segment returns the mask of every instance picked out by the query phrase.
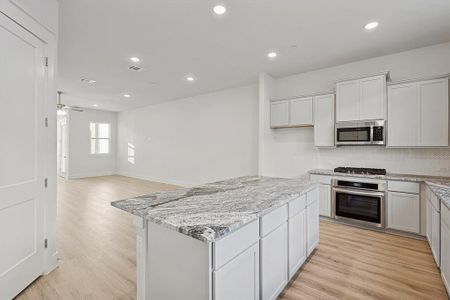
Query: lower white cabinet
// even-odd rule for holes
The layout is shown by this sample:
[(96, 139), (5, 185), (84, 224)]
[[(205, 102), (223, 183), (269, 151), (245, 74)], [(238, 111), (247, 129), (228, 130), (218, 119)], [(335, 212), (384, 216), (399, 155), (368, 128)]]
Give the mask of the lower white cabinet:
[(319, 188), (319, 214), (323, 216), (331, 217), (331, 186), (329, 185), (325, 185), (321, 184)]
[(388, 192), (388, 214), (387, 227), (393, 229), (416, 233), (420, 233), (420, 215), (419, 208), (420, 210), (419, 195), (417, 194), (413, 194), (394, 192)]
[(214, 299), (220, 300), (237, 299), (259, 299), (259, 249), (258, 242), (222, 267), (218, 270), (214, 272)]
[(450, 292), (450, 210), (442, 205), (441, 226), (441, 254), (442, 252), (441, 259), (441, 275), (445, 285), (449, 294)]
[(440, 222), (441, 218), (440, 211), (440, 202), (435, 195), (428, 187), (425, 194), (426, 196), (426, 235), (435, 261), (438, 267), (440, 266), (440, 258), (441, 254), (440, 249), (440, 239), (441, 229)]
[(309, 256), (319, 243), (319, 191), (320, 190), (316, 189), (307, 193), (307, 205), (306, 209), (307, 221), (307, 256)]
[[(287, 222), (284, 223), (261, 239), (260, 243), (261, 265), (261, 299), (275, 299), (283, 289), (288, 280), (288, 247)], [(235, 298), (231, 297), (227, 299), (242, 299), (240, 298)]]
[(305, 261), (307, 256), (306, 245), (306, 209), (302, 210), (288, 220), (288, 236), (289, 240), (288, 251), (289, 255), (288, 258), (289, 280), (302, 265)]

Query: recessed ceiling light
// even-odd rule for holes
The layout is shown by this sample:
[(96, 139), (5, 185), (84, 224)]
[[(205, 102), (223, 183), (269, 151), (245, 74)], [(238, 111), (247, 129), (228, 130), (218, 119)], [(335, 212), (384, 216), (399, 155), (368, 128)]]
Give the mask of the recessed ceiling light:
[(192, 76), (188, 76), (187, 75), (186, 80), (191, 82), (195, 80), (196, 79)]
[(371, 22), (369, 23), (364, 26), (365, 29), (370, 31), (371, 30), (375, 29), (379, 24), (378, 22)]
[(131, 97), (131, 95), (126, 93), (122, 95), (124, 96), (122, 97), (129, 98)]
[(98, 104), (94, 104), (91, 106), (95, 107), (98, 107)]
[(129, 59), (133, 62), (137, 62), (135, 63), (140, 62), (140, 59), (137, 57), (132, 57)]
[(278, 56), (278, 53), (276, 52), (269, 52), (267, 55), (267, 57), (272, 58), (272, 59)]
[(220, 15), (224, 14), (226, 11), (226, 7), (222, 5), (217, 5), (215, 6), (214, 6), (213, 10), (215, 14)]
[(91, 84), (96, 83), (96, 80), (86, 78), (82, 78), (81, 81), (85, 83)]

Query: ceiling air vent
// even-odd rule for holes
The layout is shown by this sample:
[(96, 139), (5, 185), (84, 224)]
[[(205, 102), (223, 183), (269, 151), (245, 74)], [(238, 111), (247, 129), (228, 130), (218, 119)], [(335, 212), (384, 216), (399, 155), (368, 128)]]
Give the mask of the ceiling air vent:
[(133, 65), (129, 67), (129, 70), (135, 71), (139, 72), (144, 70), (143, 68)]

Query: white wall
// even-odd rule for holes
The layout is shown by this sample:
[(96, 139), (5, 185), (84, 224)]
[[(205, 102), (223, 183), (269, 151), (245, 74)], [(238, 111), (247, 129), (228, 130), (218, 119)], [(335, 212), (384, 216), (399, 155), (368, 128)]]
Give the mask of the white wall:
[[(262, 129), (265, 133), (265, 140), (259, 144), (264, 148), (260, 152), (264, 156), (260, 158), (261, 174), (275, 176), (285, 176), (289, 177), (301, 175), (313, 168), (333, 168), (337, 166), (357, 166), (386, 168), (389, 172), (404, 173), (414, 173), (450, 176), (450, 149), (389, 149), (381, 147), (342, 147), (335, 149), (316, 149), (313, 144), (313, 128), (281, 129), (273, 130), (269, 129), (270, 124), (268, 108), (268, 104), (262, 106), (260, 114), (264, 119), (264, 125)], [(260, 101), (267, 102), (270, 97), (274, 98), (287, 97), (318, 92), (333, 90), (338, 80), (389, 71), (393, 81), (411, 78), (417, 78), (450, 73), (450, 43), (433, 46), (366, 60), (282, 78), (274, 79), (269, 92), (270, 96)]]
[(226, 90), (204, 95), (153, 105), (138, 109), (119, 113), (118, 120), (118, 153), (117, 168), (119, 174), (143, 178), (151, 180), (185, 186), (189, 186), (237, 176), (252, 175), (257, 174), (257, 150), (258, 94), (257, 85)]
[[(84, 112), (76, 112), (70, 111), (68, 115), (68, 132), (69, 136), (68, 167), (68, 178), (77, 178), (97, 176), (110, 175), (115, 173), (116, 165), (117, 120), (117, 113), (105, 111), (88, 109), (84, 109)], [(90, 122), (98, 122), (111, 124), (111, 152), (108, 154), (90, 154)]]

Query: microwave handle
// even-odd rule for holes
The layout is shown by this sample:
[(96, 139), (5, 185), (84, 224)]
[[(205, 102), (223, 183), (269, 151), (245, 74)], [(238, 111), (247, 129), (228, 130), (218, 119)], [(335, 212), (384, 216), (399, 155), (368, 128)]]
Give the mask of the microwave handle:
[(370, 128), (370, 142), (372, 145), (374, 141), (373, 138), (374, 131), (373, 127), (375, 126), (371, 125)]

